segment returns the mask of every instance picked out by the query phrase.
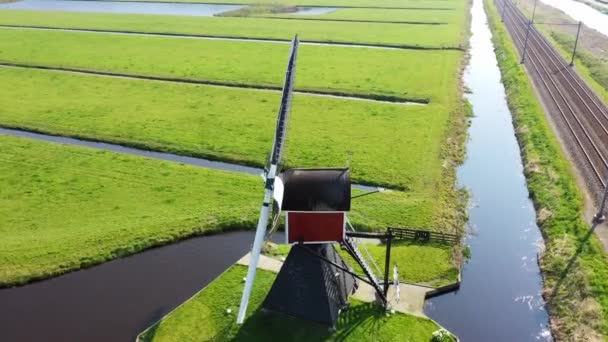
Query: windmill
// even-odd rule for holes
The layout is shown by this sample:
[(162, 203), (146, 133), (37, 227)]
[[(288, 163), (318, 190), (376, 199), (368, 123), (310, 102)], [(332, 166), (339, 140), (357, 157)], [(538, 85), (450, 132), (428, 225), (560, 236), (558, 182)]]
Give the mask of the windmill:
[(250, 264), (248, 268), (248, 272), (237, 318), (237, 323), (242, 324), (244, 320), (250, 296), (263, 243), (270, 214), (270, 206), (272, 199), (276, 176), (282, 160), (288, 116), (290, 110), (292, 94), (295, 79), (296, 61), (299, 42), (297, 34), (292, 41), (279, 111), (277, 120), (274, 140), (268, 164), (267, 172), (265, 174), (265, 183), (264, 196), (250, 258)]
[[(271, 203), (274, 210), (273, 229), (277, 227), (281, 213), (285, 213), (286, 244), (293, 245), (276, 279), (263, 304), (263, 308), (329, 325), (334, 325), (341, 310), (348, 306), (348, 298), (359, 287), (359, 280), (371, 285), (382, 305), (387, 306), (388, 272), (390, 261), (390, 242), (393, 235), (389, 229), (386, 234), (355, 232), (347, 218), (352, 197), (351, 192), (350, 170), (346, 168), (296, 168), (281, 170), (282, 158), (295, 75), (296, 62), (299, 42), (297, 36), (292, 41), (280, 106), (273, 145), (265, 175), (264, 198), (250, 256), (250, 262), (236, 323), (243, 324), (271, 212)], [(384, 277), (383, 281), (379, 280), (357, 245), (355, 238), (387, 238), (387, 250)], [(364, 277), (355, 273), (334, 248), (338, 243), (363, 269)]]

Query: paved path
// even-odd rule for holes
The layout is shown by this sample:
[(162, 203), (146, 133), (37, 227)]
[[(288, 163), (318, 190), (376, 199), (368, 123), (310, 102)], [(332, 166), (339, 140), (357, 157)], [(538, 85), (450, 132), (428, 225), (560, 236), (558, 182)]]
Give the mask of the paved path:
[[(264, 255), (260, 255), (260, 258), (258, 264), (258, 268), (261, 269), (277, 273), (279, 272), (283, 264), (281, 261), (268, 257)], [(247, 266), (249, 266), (250, 262), (250, 252), (237, 261), (237, 264)]]
[[(398, 304), (395, 297), (395, 287), (393, 286), (389, 287), (388, 297), (391, 308), (396, 311), (421, 317), (428, 318), (424, 313), (424, 302), (426, 297), (426, 293), (432, 290), (432, 288), (421, 286), (401, 283), (400, 286), (400, 300)], [(373, 302), (377, 300), (375, 291), (371, 285), (359, 281), (359, 287), (353, 297), (364, 302)]]

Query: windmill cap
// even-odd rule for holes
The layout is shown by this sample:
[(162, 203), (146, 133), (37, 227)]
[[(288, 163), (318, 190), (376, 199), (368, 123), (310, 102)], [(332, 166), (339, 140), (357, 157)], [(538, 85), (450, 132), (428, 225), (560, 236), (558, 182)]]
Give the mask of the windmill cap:
[(299, 168), (285, 170), (280, 176), (282, 180), (284, 189), (283, 199), (281, 207), (285, 211), (350, 211), (351, 189), (350, 172), (348, 168), (314, 168), (309, 169)]

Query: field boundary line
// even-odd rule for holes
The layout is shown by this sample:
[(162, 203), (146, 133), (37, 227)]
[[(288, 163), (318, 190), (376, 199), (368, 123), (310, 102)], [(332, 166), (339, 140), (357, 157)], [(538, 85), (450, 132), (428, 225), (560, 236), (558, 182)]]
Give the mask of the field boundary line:
[[(277, 43), (289, 44), (292, 40), (277, 38), (258, 38), (239, 36), (220, 36), (197, 34), (160, 32), (151, 32), (124, 30), (102, 29), (78, 28), (54, 27), (48, 26), (15, 25), (5, 24), (0, 24), (0, 28), (17, 29), (46, 30), (51, 30), (77, 32), (114, 34), (134, 35), (185, 38), (191, 38), (215, 40), (225, 40)], [(442, 51), (446, 50), (453, 51), (464, 51), (463, 47), (430, 47), (410, 45), (395, 45), (383, 44), (361, 43), (333, 41), (300, 40), (301, 44), (308, 45), (331, 46), (354, 48), (369, 48), (382, 49), (405, 50), (438, 51)], [(84, 0), (87, 1), (105, 1), (103, 0)]]
[(215, 17), (228, 18), (257, 19), (291, 20), (312, 21), (337, 22), (343, 22), (366, 23), (391, 24), (416, 25), (445, 25), (450, 24), (447, 22), (433, 22), (411, 21), (387, 21), (356, 19), (335, 19), (313, 18), (284, 17), (258, 16), (247, 16), (243, 17), (233, 16), (217, 16)]
[[(107, 71), (101, 71), (77, 68), (29, 64), (20, 63), (4, 62), (0, 62), (0, 67), (20, 68), (44, 70), (82, 74), (111, 77), (136, 79), (177, 83), (202, 85), (242, 89), (250, 89), (254, 90), (278, 92), (282, 91), (282, 86), (266, 86), (242, 83), (234, 83), (218, 81), (165, 77), (161, 76), (145, 75), (123, 73)], [(426, 105), (430, 103), (430, 99), (411, 99), (394, 96), (366, 94), (358, 94), (335, 91), (319, 91), (315, 90), (299, 89), (293, 93), (313, 96), (339, 98), (346, 100), (366, 101), (402, 105)]]

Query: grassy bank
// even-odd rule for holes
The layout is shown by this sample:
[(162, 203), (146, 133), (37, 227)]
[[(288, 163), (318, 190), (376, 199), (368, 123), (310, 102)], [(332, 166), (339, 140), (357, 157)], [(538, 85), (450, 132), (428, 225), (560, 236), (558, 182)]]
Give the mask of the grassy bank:
[[(215, 87), (59, 73), (47, 71), (1, 68), (0, 82), (13, 85), (1, 93), (0, 124), (10, 127), (18, 127), (50, 133), (120, 143), (150, 149), (230, 161), (259, 166), (264, 165), (270, 145), (280, 94), (262, 91), (230, 89)], [(351, 164), (355, 181), (406, 189), (411, 193), (425, 194), (424, 198), (431, 198), (436, 191), (443, 161), (441, 149), (448, 119), (447, 109), (443, 106), (405, 106), (297, 95), (294, 99), (286, 157), (289, 165), (308, 167), (317, 165), (340, 166), (346, 164), (347, 150), (352, 152)]]
[(124, 14), (71, 13), (66, 12), (0, 10), (0, 24), (9, 25), (26, 25), (52, 27), (122, 30), (145, 32), (158, 32), (202, 35), (224, 37), (284, 39), (292, 39), (295, 34), (299, 34), (302, 40), (329, 42), (375, 44), (394, 46), (440, 48), (450, 47), (454, 48), (459, 47), (462, 43), (460, 30), (455, 30), (447, 25), (436, 25), (429, 27), (418, 25), (410, 25), (379, 23), (335, 22), (316, 22), (312, 24), (307, 20), (282, 20), (258, 18), (202, 17)]
[[(139, 341), (191, 341), (195, 340), (242, 341), (266, 341), (273, 340), (280, 336), (289, 336), (289, 341), (341, 341), (345, 340), (364, 341), (431, 341), (432, 333), (440, 328), (433, 321), (399, 313), (387, 316), (383, 310), (374, 305), (353, 301), (350, 308), (341, 315), (335, 331), (331, 331), (326, 327), (277, 314), (261, 312), (261, 305), (276, 275), (268, 271), (258, 270), (256, 281), (249, 305), (248, 318), (243, 326), (237, 326), (235, 314), (238, 310), (242, 286), (242, 279), (246, 274), (246, 268), (242, 266), (234, 266), (187, 302), (140, 335)], [(226, 309), (232, 309), (232, 314), (226, 313)]]
[(608, 262), (599, 242), (582, 218), (583, 199), (574, 178), (572, 169), (547, 121), (530, 81), (521, 65), (513, 44), (501, 23), (494, 4), (488, 1), (487, 7), (499, 64), (524, 161), (528, 187), (537, 211), (538, 223), (545, 239), (546, 248), (540, 263), (544, 278), (544, 295), (551, 318), (553, 332), (559, 340), (600, 340), (608, 337), (608, 322), (605, 318), (608, 313)]
[[(281, 88), (289, 45), (272, 43), (185, 39), (72, 32), (0, 29), (0, 62), (29, 63), (42, 65), (80, 68), (92, 70), (223, 82), (238, 85), (272, 86)], [(298, 58), (298, 71), (295, 89), (304, 90), (333, 91), (349, 93), (444, 101), (446, 96), (454, 96), (456, 69), (463, 53), (456, 51), (410, 51), (302, 45)], [(394, 77), (397, 69), (401, 77)], [(168, 58), (167, 51), (173, 52)]]
[[(259, 177), (212, 170), (99, 150), (0, 135), (0, 189), (0, 235), (0, 287), (18, 284), (59, 274), (135, 253), (148, 247), (167, 243), (190, 236), (232, 229), (252, 229), (257, 219), (262, 185)], [(350, 220), (362, 229), (390, 226), (427, 224), (433, 211), (431, 204), (411, 194), (393, 191), (366, 197), (354, 201)], [(423, 257), (419, 264), (435, 267), (435, 259)]]

